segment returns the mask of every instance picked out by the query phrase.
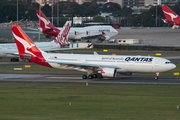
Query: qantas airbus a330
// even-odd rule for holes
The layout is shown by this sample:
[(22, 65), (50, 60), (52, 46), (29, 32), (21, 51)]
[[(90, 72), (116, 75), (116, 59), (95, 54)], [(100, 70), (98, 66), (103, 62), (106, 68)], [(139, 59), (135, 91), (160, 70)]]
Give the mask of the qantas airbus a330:
[(39, 49), (22, 30), (19, 26), (12, 26), (11, 28), (16, 42), (19, 53), (17, 55), (24, 59), (28, 59), (28, 60), (38, 64), (53, 68), (60, 69), (76, 70), (84, 72), (87, 72), (87, 75), (83, 75), (82, 77), (83, 79), (87, 79), (107, 77), (115, 77), (117, 72), (118, 73), (123, 73), (121, 74), (137, 72), (144, 73), (156, 73), (155, 79), (159, 79), (158, 78), (160, 72), (165, 72), (174, 69), (176, 66), (168, 60), (163, 58), (158, 57), (142, 56), (124, 56), (119, 55), (115, 56), (109, 55), (99, 55), (96, 53), (91, 55), (83, 54), (65, 54), (47, 53)]

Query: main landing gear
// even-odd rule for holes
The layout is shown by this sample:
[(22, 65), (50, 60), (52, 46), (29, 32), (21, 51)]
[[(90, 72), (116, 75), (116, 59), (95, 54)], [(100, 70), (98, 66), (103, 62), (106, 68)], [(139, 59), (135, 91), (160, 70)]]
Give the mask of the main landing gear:
[(90, 79), (97, 78), (102, 78), (104, 77), (100, 74), (92, 74), (94, 75), (90, 75), (86, 76), (88, 75), (83, 75), (82, 78), (84, 79), (88, 79), (86, 78)]
[(19, 62), (19, 58), (11, 58), (10, 61), (13, 62)]

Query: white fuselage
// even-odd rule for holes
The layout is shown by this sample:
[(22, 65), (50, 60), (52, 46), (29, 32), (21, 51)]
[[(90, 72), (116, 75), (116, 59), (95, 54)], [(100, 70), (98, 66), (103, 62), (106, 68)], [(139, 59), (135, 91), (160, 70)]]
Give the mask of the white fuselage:
[[(0, 44), (0, 57), (18, 57), (10, 54), (18, 53), (18, 52), (17, 48), (16, 43), (8, 43), (6, 44)], [(44, 51), (47, 51), (48, 49), (48, 51), (52, 49), (56, 49), (59, 48), (60, 50), (60, 45), (55, 43), (56, 42), (51, 41), (53, 42), (35, 42), (35, 45), (39, 46), (37, 47)]]
[[(121, 56), (103, 55), (93, 55), (75, 54), (52, 54), (43, 53), (43, 55), (47, 62), (48, 61), (54, 61), (54, 63), (49, 63), (53, 68), (60, 69), (73, 69), (81, 71), (87, 72), (88, 66), (89, 64), (93, 65), (93, 64), (101, 66), (102, 65), (106, 65), (116, 69), (116, 72), (120, 73), (131, 72), (153, 73), (158, 72), (163, 72), (171, 70), (175, 68), (176, 66), (168, 60), (163, 58), (146, 56)], [(71, 63), (75, 63), (80, 64), (76, 66), (76, 65), (71, 66)], [(61, 64), (59, 64), (62, 62), (66, 62), (67, 65)], [(84, 68), (84, 63), (87, 69), (81, 69), (81, 67)], [(57, 62), (58, 62), (60, 63), (56, 63)]]
[[(69, 39), (77, 39), (88, 38), (100, 35), (102, 35), (102, 32), (106, 33), (104, 35), (106, 36), (113, 37), (117, 35), (118, 33), (117, 29), (116, 31), (112, 26), (108, 26), (102, 25), (104, 26), (96, 26), (80, 27), (75, 27), (75, 28), (73, 27), (71, 28), (68, 36)], [(63, 28), (57, 28), (60, 30)]]

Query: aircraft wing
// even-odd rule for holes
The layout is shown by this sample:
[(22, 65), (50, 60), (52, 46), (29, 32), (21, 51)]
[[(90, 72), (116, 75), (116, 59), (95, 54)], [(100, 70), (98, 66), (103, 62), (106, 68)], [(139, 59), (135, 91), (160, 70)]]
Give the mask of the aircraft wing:
[(73, 38), (76, 39), (84, 39), (93, 38), (104, 35), (101, 33), (92, 33), (94, 34), (91, 33), (91, 35), (86, 34), (88, 35), (80, 34)]
[(25, 31), (25, 33), (29, 33), (38, 34), (43, 34), (43, 33), (36, 31)]
[(85, 47), (71, 48), (57, 48), (53, 49), (49, 48), (41, 48), (41, 50), (46, 51), (51, 51), (62, 50), (66, 50), (77, 49), (81, 49), (90, 48), (93, 44), (91, 42), (91, 44)]
[(40, 50), (47, 51), (52, 51), (61, 50), (65, 50), (78, 49), (84, 49), (88, 47), (80, 47), (78, 48), (62, 48), (50, 49), (42, 49)]
[(83, 69), (90, 68), (109, 68), (122, 69), (121, 67), (110, 65), (103, 65), (88, 63), (82, 63), (68, 62), (55, 61), (51, 60), (53, 61), (49, 60), (44, 62), (51, 63), (56, 63), (61, 65), (61, 66), (76, 67), (85, 68)]
[(95, 34), (91, 35), (83, 36), (80, 38), (90, 38), (102, 36), (102, 34)]

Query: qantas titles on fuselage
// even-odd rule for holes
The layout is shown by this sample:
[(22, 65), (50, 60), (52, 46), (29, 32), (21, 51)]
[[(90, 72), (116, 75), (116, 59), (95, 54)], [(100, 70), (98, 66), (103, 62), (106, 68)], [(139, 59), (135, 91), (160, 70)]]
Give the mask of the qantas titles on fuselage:
[(109, 32), (111, 31), (106, 29), (104, 30), (99, 30), (99, 32)]
[(102, 60), (119, 60), (128, 62), (132, 61), (137, 62), (152, 62), (153, 60), (153, 58), (151, 57), (130, 57), (122, 58), (108, 57), (102, 57)]

